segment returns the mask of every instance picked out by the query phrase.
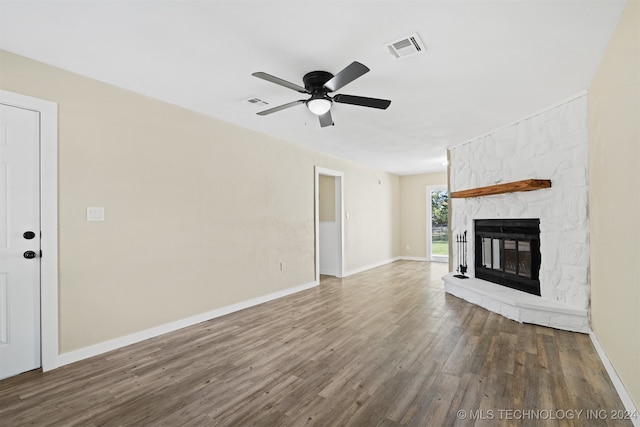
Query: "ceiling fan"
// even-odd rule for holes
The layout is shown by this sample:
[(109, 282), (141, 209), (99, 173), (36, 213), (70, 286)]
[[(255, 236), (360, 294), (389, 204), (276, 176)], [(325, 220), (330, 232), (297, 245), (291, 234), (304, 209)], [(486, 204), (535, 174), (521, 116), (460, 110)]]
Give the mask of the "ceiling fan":
[(309, 99), (295, 101), (256, 113), (262, 116), (270, 114), (301, 104), (305, 104), (311, 112), (319, 116), (319, 120), (321, 127), (334, 125), (330, 110), (333, 102), (342, 103), (373, 108), (386, 109), (392, 101), (381, 99), (339, 94), (330, 97), (329, 93), (336, 91), (370, 71), (367, 66), (355, 61), (335, 75), (325, 71), (312, 71), (303, 76), (304, 87), (289, 82), (263, 72), (256, 72), (251, 75), (299, 92), (312, 95)]

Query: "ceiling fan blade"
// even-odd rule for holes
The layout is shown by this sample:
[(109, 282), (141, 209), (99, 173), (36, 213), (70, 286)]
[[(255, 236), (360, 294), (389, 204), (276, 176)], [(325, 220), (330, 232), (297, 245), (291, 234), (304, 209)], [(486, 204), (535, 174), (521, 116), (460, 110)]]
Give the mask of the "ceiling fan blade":
[(330, 110), (325, 113), (325, 114), (318, 116), (319, 118), (320, 126), (323, 127), (330, 126), (334, 125), (331, 114)]
[(283, 86), (301, 93), (311, 93), (303, 87), (279, 78), (263, 72), (256, 72), (251, 75), (276, 84)]
[(336, 91), (356, 79), (368, 72), (370, 69), (364, 65), (356, 61), (354, 61), (328, 81), (324, 86), (330, 92)]
[(371, 98), (358, 96), (339, 94), (333, 97), (333, 99), (335, 102), (361, 106), (382, 109), (387, 109), (392, 101), (383, 99)]
[(262, 116), (274, 113), (297, 105), (302, 104), (306, 102), (305, 100), (297, 100), (299, 101), (295, 101), (285, 104), (266, 110), (257, 113), (257, 114)]

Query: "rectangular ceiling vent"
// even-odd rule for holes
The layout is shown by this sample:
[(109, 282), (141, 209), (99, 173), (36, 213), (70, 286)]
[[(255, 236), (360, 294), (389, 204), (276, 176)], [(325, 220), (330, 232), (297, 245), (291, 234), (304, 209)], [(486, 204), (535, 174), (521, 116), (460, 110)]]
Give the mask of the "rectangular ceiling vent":
[(395, 59), (402, 59), (417, 55), (426, 51), (425, 47), (417, 33), (415, 33), (397, 40), (384, 46)]
[(252, 97), (241, 101), (244, 103), (255, 108), (262, 108), (268, 105), (270, 103), (257, 97)]

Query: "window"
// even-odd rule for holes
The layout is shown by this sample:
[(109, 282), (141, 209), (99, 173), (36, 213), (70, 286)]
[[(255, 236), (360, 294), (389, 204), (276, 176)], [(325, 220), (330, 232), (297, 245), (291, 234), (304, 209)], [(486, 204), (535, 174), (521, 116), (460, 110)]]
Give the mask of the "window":
[(428, 231), (428, 247), (430, 252), (428, 255), (432, 261), (447, 261), (449, 252), (448, 212), (449, 196), (445, 188), (434, 188), (428, 189), (428, 195), (431, 209), (429, 223), (427, 227)]

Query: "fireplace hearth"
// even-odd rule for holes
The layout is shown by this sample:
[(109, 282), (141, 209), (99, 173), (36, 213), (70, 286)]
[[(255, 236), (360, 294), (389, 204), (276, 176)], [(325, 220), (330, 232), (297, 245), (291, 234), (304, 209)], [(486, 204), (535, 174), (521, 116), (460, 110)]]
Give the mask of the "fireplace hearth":
[(541, 260), (540, 249), (540, 242), (539, 219), (480, 219), (474, 221), (475, 245), (475, 277), (535, 295), (540, 296), (540, 288), (539, 273)]

